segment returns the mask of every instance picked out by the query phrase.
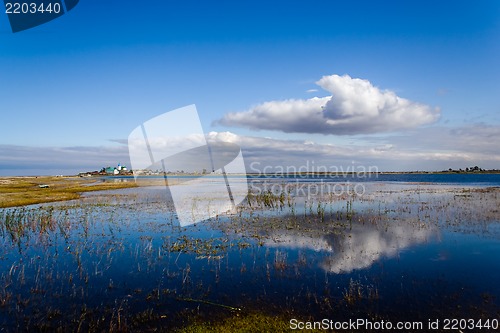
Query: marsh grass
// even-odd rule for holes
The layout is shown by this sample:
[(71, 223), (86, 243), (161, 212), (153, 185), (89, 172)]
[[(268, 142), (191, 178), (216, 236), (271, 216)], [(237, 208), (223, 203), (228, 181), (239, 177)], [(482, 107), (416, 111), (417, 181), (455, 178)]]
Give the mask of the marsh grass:
[[(0, 178), (0, 208), (21, 206), (42, 203), (78, 199), (85, 192), (106, 190), (127, 188), (136, 186), (135, 182), (121, 182), (117, 183), (107, 182), (96, 182), (95, 178), (89, 179), (77, 177), (14, 177), (10, 178)], [(48, 188), (40, 188), (39, 185), (48, 185)]]
[[(53, 209), (51, 208), (36, 210), (28, 209), (23, 207), (23, 208), (8, 210), (4, 210), (0, 211), (0, 236), (4, 237), (9, 236), (11, 241), (21, 247), (22, 242), (27, 240), (37, 234), (41, 240), (49, 232), (55, 230), (57, 223), (53, 218)], [(62, 231), (64, 226), (59, 226)]]
[(365, 300), (375, 301), (379, 299), (379, 291), (375, 286), (371, 285), (364, 285), (359, 281), (353, 280), (351, 277), (348, 287), (343, 290), (342, 294), (343, 300), (349, 305), (354, 305), (358, 302)]
[[(245, 332), (290, 332), (290, 318), (287, 318), (283, 315), (272, 316), (268, 314), (256, 312), (244, 314), (236, 313), (229, 317), (216, 321), (197, 321), (175, 331), (177, 333), (191, 333), (218, 332), (222, 333)], [(308, 330), (308, 332), (321, 332), (318, 330)]]

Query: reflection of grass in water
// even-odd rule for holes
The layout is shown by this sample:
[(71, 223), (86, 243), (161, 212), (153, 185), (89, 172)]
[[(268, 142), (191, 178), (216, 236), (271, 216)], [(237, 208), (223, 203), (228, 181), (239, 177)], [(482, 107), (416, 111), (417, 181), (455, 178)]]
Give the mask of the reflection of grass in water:
[(379, 299), (379, 294), (378, 289), (372, 286), (362, 286), (361, 282), (350, 279), (348, 288), (343, 291), (342, 295), (345, 302), (350, 305), (354, 305), (355, 303), (364, 299), (375, 300)]
[(275, 253), (274, 266), (275, 270), (280, 271), (285, 271), (287, 268), (287, 252), (278, 250), (277, 249)]
[(342, 293), (344, 299), (348, 304), (352, 305), (357, 301), (363, 299), (363, 293), (361, 285), (359, 282), (353, 281), (351, 278), (349, 285), (348, 289), (347, 289)]

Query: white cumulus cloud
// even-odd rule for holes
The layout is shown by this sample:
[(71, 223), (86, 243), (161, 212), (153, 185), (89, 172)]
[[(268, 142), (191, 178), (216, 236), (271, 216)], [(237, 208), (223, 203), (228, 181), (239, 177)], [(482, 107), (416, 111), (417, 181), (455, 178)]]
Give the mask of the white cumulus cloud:
[(395, 131), (419, 126), (435, 122), (439, 118), (440, 110), (435, 108), (397, 96), (395, 92), (388, 90), (382, 90), (372, 84), (367, 80), (353, 78), (349, 76), (329, 75), (320, 79), (316, 84), (332, 95), (325, 97), (315, 97), (308, 99), (294, 99), (265, 102), (257, 105), (246, 111), (226, 114), (219, 122), (225, 125), (240, 126), (258, 130), (275, 130), (290, 133), (315, 133), (341, 135), (366, 134)]

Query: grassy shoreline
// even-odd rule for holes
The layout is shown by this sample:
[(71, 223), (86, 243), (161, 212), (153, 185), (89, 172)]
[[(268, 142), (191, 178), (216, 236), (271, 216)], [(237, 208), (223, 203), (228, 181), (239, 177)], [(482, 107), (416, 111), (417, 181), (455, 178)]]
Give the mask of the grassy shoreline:
[[(50, 202), (63, 201), (77, 199), (85, 192), (128, 188), (138, 186), (133, 182), (99, 182), (100, 178), (87, 178), (72, 176), (55, 177), (45, 176), (38, 177), (33, 176), (29, 177), (0, 177), (0, 208), (15, 207)], [(39, 186), (49, 186), (44, 188)]]

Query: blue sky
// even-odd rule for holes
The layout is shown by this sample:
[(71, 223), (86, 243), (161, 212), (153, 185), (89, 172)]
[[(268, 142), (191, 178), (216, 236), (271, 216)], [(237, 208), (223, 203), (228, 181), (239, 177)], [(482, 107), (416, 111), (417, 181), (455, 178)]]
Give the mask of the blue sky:
[[(247, 160), (274, 164), (305, 164), (307, 160), (330, 165), (352, 164), (377, 165), (382, 170), (436, 170), (474, 165), (500, 169), (500, 151), (491, 144), (500, 132), (500, 3), (496, 1), (418, 1), (350, 2), (344, 1), (202, 2), (87, 0), (60, 18), (29, 30), (12, 34), (6, 14), (0, 14), (0, 112), (3, 126), (0, 136), (0, 174), (59, 174), (99, 168), (119, 162), (127, 163), (127, 148), (123, 143), (134, 128), (143, 122), (164, 112), (196, 103), (205, 132), (231, 132), (248, 156)], [(312, 123), (307, 131), (300, 128), (300, 116), (307, 118), (309, 111), (294, 103), (288, 114), (276, 109), (284, 100), (305, 101), (317, 97), (335, 100), (347, 85), (361, 85), (360, 78), (375, 94), (369, 95), (384, 102), (386, 90), (414, 105), (425, 105), (424, 115), (433, 114), (425, 120), (410, 107), (401, 109), (401, 115), (415, 114), (404, 121), (395, 122), (382, 113), (379, 118), (365, 118), (371, 108), (356, 115), (366, 120), (344, 127), (321, 128), (321, 123)], [(331, 92), (316, 84), (324, 76), (333, 80), (333, 74), (344, 78)], [(362, 96), (346, 96), (347, 102), (366, 103)], [(270, 127), (268, 122), (283, 114), (287, 120)], [(388, 127), (366, 128), (371, 124), (385, 121)], [(331, 111), (333, 118), (342, 113), (333, 105)], [(270, 146), (275, 153), (263, 154)]]

